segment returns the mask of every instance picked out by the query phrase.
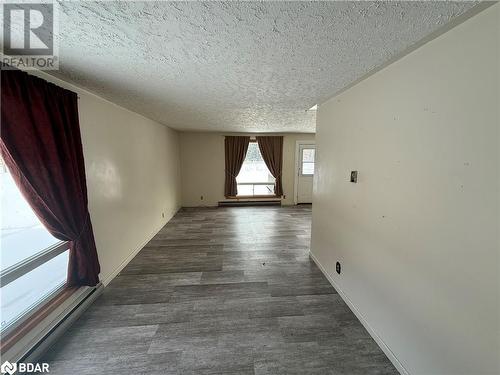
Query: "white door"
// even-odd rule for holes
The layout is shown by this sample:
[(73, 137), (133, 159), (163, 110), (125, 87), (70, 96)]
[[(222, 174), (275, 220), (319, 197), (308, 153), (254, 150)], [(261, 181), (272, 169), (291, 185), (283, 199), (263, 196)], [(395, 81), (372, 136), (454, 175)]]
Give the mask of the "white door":
[(298, 164), (297, 171), (298, 169), (297, 196), (297, 203), (312, 203), (313, 180), (315, 161), (315, 144), (299, 144), (298, 150), (299, 154), (297, 160), (298, 160)]

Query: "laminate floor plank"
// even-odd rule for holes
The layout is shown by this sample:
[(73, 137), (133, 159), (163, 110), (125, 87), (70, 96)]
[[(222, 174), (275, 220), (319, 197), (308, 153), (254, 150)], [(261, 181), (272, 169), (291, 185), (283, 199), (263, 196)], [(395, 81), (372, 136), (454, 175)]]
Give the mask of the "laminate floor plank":
[(396, 370), (314, 263), (309, 259), (311, 206), (281, 207), (190, 208), (180, 210), (136, 256), (106, 288), (100, 297), (44, 356), (41, 360), (49, 362), (51, 374), (117, 374), (122, 373), (155, 374), (301, 374), (355, 375), (360, 374), (397, 374)]

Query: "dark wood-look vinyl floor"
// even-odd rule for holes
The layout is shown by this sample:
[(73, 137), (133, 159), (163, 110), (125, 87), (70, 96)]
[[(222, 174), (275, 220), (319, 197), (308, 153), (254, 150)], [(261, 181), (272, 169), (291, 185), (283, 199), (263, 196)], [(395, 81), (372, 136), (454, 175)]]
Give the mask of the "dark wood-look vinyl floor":
[(103, 294), (46, 354), (42, 360), (50, 362), (50, 374), (260, 374), (397, 374), (396, 370), (309, 257), (311, 214), (311, 206), (291, 207), (250, 207), (183, 209), (168, 223), (105, 289)]

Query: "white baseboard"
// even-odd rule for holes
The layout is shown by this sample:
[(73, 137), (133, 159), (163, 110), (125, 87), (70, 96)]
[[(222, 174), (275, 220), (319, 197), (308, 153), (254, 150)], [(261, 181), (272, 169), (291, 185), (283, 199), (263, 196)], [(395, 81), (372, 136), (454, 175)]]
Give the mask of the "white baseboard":
[(114, 279), (133, 258), (145, 247), (147, 243), (153, 239), (156, 235), (175, 215), (179, 211), (181, 207), (177, 207), (170, 217), (165, 220), (160, 226), (153, 230), (151, 234), (138, 246), (131, 252), (119, 266), (108, 275), (104, 277), (101, 281), (105, 288), (113, 279)]
[(336, 290), (368, 332), (382, 350), (393, 364), (401, 375), (409, 375), (408, 371), (397, 358), (394, 353), (378, 334), (370, 325), (363, 315), (354, 304), (346, 294), (335, 282), (311, 251), (309, 253), (310, 258), (312, 259), (328, 280)]

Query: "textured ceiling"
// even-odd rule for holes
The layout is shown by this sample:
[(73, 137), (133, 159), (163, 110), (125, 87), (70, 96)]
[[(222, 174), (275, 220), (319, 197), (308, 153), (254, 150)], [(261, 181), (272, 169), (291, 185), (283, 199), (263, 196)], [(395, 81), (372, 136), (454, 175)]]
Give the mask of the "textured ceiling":
[(271, 132), (311, 132), (315, 130), (315, 112), (304, 110), (326, 99), (472, 7), (475, 3), (461, 2), (161, 2), (119, 2), (113, 1), (91, 2), (60, 2), (60, 71), (52, 74), (73, 82), (114, 102), (179, 130)]

